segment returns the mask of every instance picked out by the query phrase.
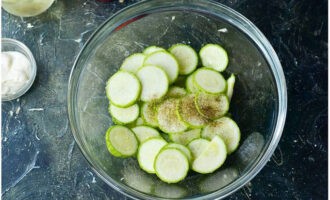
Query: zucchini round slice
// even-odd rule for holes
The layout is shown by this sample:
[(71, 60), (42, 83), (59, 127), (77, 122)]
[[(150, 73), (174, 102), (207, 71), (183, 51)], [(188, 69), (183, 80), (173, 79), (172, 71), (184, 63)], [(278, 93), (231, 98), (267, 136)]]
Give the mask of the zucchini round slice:
[(106, 144), (108, 149), (111, 154), (117, 157), (127, 157), (135, 155), (137, 151), (138, 147), (138, 142), (133, 132), (128, 128), (124, 126), (118, 125), (116, 125), (109, 128), (106, 133)]
[(190, 128), (200, 128), (204, 126), (208, 121), (205, 117), (200, 114), (197, 109), (195, 103), (195, 95), (193, 94), (191, 94), (181, 98), (179, 102), (178, 109), (179, 116), (181, 120), (185, 122)]
[(218, 135), (222, 138), (226, 145), (228, 154), (230, 154), (237, 149), (240, 139), (240, 130), (236, 123), (231, 119), (227, 117), (223, 117), (221, 118), (216, 120), (204, 127), (201, 134), (202, 137), (211, 140), (214, 136)]
[(222, 75), (218, 72), (212, 69), (206, 68), (201, 68), (196, 71), (193, 76), (193, 80), (194, 84), (199, 90), (205, 92), (203, 93), (218, 94), (223, 92), (227, 89), (226, 81)]
[(179, 66), (179, 74), (182, 75), (186, 75), (191, 73), (196, 69), (198, 62), (198, 58), (197, 54), (193, 48), (188, 45), (182, 44), (174, 44), (169, 50), (170, 53), (175, 57), (178, 62)]
[(201, 49), (199, 53), (202, 63), (203, 66), (211, 68), (217, 71), (221, 72), (225, 70), (228, 64), (228, 57), (227, 53), (220, 45), (214, 44), (207, 44)]
[(177, 99), (168, 99), (163, 102), (163, 103), (159, 105), (157, 113), (157, 122), (158, 120), (159, 127), (163, 132), (168, 133), (177, 133), (185, 131), (187, 127), (183, 121), (181, 121), (178, 115), (178, 111), (177, 111), (179, 100)]
[(223, 141), (219, 136), (215, 136), (206, 147), (197, 157), (193, 162), (192, 165), (192, 169), (197, 172), (205, 174), (206, 173), (211, 173), (213, 172), (220, 167), (221, 167), (225, 160), (227, 156), (227, 152), (225, 143)]
[(135, 134), (140, 143), (142, 143), (148, 139), (153, 138), (159, 138), (161, 137), (159, 133), (156, 129), (146, 126), (138, 126), (133, 128), (132, 129), (132, 130)]
[(141, 85), (137, 77), (133, 74), (129, 72), (121, 71), (116, 72), (113, 76), (108, 79), (106, 86), (106, 94), (111, 103), (119, 107), (127, 107), (134, 104), (138, 99), (141, 91)]
[(120, 69), (124, 71), (133, 72), (131, 73), (135, 73), (139, 70), (138, 69), (142, 67), (146, 56), (144, 54), (140, 53), (135, 53), (137, 54), (133, 54), (126, 58), (122, 64)]
[(195, 100), (196, 107), (199, 113), (205, 117), (212, 120), (217, 119), (221, 117), (227, 113), (229, 109), (229, 102), (227, 96), (222, 94), (218, 95), (213, 95), (201, 93), (200, 93), (196, 95)]
[(166, 141), (160, 138), (151, 138), (142, 143), (139, 148), (137, 157), (140, 167), (145, 171), (149, 173), (155, 173), (154, 165), (155, 159), (160, 150), (168, 143)]
[(169, 83), (168, 80), (166, 73), (160, 68), (159, 67), (148, 65), (150, 66), (145, 66), (138, 70), (137, 75), (142, 85), (141, 97), (139, 98), (143, 101), (149, 101), (159, 99), (164, 96), (167, 92)]
[(133, 122), (138, 118), (139, 114), (139, 108), (138, 104), (135, 104), (126, 108), (117, 107), (117, 106), (110, 104), (109, 105), (109, 112), (111, 115), (113, 119), (113, 121), (117, 122), (117, 124), (128, 124)]
[(164, 149), (160, 151), (155, 160), (154, 166), (156, 174), (162, 181), (169, 183), (176, 183), (182, 180), (186, 177), (189, 170), (189, 163), (187, 158), (182, 151), (179, 150), (174, 148), (164, 148)]
[(154, 65), (159, 67), (163, 69), (166, 73), (169, 79), (169, 82), (172, 83), (177, 79), (179, 70), (179, 66), (177, 61), (172, 54), (169, 53), (165, 51), (157, 51), (147, 56), (145, 60), (144, 65)]

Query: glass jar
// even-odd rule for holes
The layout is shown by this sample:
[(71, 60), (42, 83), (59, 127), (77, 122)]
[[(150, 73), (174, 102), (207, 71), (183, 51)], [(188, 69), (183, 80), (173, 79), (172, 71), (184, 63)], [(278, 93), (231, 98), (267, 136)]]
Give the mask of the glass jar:
[(2, 0), (2, 7), (8, 12), (14, 15), (24, 17), (29, 17), (38, 15), (42, 13), (48, 9), (52, 4), (55, 0)]

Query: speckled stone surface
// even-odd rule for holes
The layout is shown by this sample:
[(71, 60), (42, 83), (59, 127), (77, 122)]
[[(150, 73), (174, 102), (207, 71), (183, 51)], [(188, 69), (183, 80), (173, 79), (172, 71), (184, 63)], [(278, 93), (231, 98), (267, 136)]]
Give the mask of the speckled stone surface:
[[(2, 37), (14, 38), (26, 44), (35, 56), (38, 66), (38, 71), (36, 80), (31, 89), (22, 97), (16, 100), (2, 103), (2, 198), (6, 200), (40, 199), (127, 199), (125, 196), (113, 190), (94, 174), (82, 155), (74, 141), (68, 120), (66, 99), (69, 74), (75, 58), (85, 41), (100, 24), (119, 10), (135, 2), (135, 1), (100, 3), (93, 0), (79, 0), (73, 1), (57, 0), (47, 12), (37, 17), (27, 18), (15, 17), (2, 10)], [(220, 0), (220, 2), (240, 12), (258, 26), (272, 44), (282, 63), (288, 87), (288, 110), (287, 119), (282, 138), (274, 154), (263, 170), (249, 184), (226, 199), (328, 199), (327, 188), (328, 116), (327, 81), (328, 75), (327, 0), (288, 0), (266, 1), (244, 0)]]

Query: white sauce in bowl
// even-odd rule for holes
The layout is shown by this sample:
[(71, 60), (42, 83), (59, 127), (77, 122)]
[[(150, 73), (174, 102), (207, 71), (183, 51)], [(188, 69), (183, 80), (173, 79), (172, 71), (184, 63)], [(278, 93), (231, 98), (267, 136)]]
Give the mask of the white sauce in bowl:
[(23, 54), (19, 52), (15, 51), (9, 51), (5, 52), (1, 52), (1, 94), (2, 96), (15, 94), (27, 84), (31, 76), (31, 64), (27, 57)]

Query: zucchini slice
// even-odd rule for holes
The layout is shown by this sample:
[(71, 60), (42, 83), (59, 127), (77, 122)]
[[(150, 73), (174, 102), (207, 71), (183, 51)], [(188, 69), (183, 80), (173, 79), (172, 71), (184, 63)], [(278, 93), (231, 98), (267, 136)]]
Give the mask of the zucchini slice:
[(193, 129), (191, 130), (179, 133), (176, 133), (170, 134), (170, 138), (173, 142), (184, 145), (187, 145), (193, 140), (201, 137), (201, 129)]
[(213, 95), (201, 93), (200, 93), (195, 96), (195, 101), (196, 107), (199, 113), (203, 116), (207, 118), (212, 120), (217, 119), (221, 117), (227, 113), (229, 109), (229, 102), (227, 96), (222, 94), (218, 95)]
[(139, 148), (137, 157), (140, 167), (145, 171), (149, 173), (155, 173), (154, 165), (155, 159), (160, 150), (168, 143), (166, 141), (160, 138), (150, 138), (142, 143)]
[(142, 85), (142, 89), (140, 99), (143, 101), (149, 101), (157, 99), (159, 99), (165, 95), (167, 93), (169, 84), (168, 79), (166, 74), (161, 68), (154, 66), (148, 65), (150, 66), (145, 66), (138, 70), (137, 75)]
[(138, 70), (138, 69), (142, 67), (146, 56), (144, 54), (140, 53), (135, 53), (126, 58), (123, 62), (120, 68), (121, 70), (131, 72), (135, 74)]
[(189, 163), (187, 158), (182, 151), (179, 150), (174, 148), (165, 148), (160, 151), (155, 160), (154, 166), (156, 174), (162, 181), (169, 183), (176, 183), (182, 180), (186, 177), (189, 170)]
[(227, 89), (226, 81), (222, 75), (218, 72), (212, 69), (206, 68), (197, 69), (195, 73), (194, 71), (193, 79), (194, 85), (201, 91), (205, 93), (216, 94), (218, 94), (223, 92)]
[(168, 133), (177, 133), (185, 131), (187, 128), (186, 124), (182, 121), (179, 118), (177, 109), (179, 101), (178, 99), (168, 99), (163, 102), (163, 103), (159, 105), (157, 113), (157, 119), (159, 127), (163, 132)]
[(117, 106), (110, 104), (109, 105), (109, 112), (111, 115), (114, 121), (118, 124), (128, 124), (133, 122), (138, 118), (139, 114), (139, 108), (138, 104), (135, 104), (126, 108), (117, 107)]
[(227, 148), (227, 153), (230, 154), (236, 150), (239, 144), (240, 138), (240, 130), (236, 123), (231, 119), (227, 117), (223, 117), (221, 118), (216, 120), (212, 122), (203, 128), (201, 135), (203, 138), (210, 139), (210, 140), (217, 135), (221, 137), (225, 143)]
[(199, 113), (196, 107), (195, 102), (195, 94), (191, 94), (181, 98), (179, 102), (178, 109), (179, 116), (181, 120), (185, 122), (190, 128), (200, 128), (204, 126), (208, 121), (204, 116)]
[(228, 98), (229, 102), (230, 102), (234, 91), (234, 87), (236, 78), (234, 74), (230, 74), (232, 75), (227, 79), (227, 90), (226, 94)]
[(213, 172), (220, 167), (221, 167), (225, 160), (227, 156), (227, 152), (225, 143), (223, 141), (219, 136), (215, 136), (206, 147), (197, 157), (193, 162), (192, 165), (192, 170), (196, 171), (196, 172), (204, 174)]
[(206, 148), (210, 142), (211, 141), (201, 138), (200, 138), (192, 140), (188, 145), (188, 149), (189, 148), (192, 154), (194, 160), (195, 159), (196, 159)]
[(199, 53), (202, 63), (203, 66), (211, 68), (217, 71), (221, 72), (225, 70), (228, 64), (228, 57), (227, 53), (220, 45), (214, 44), (208, 44), (203, 47), (202, 48)]
[(142, 143), (148, 139), (153, 138), (159, 138), (161, 137), (159, 133), (156, 129), (146, 126), (137, 126), (133, 128), (132, 129), (132, 130), (135, 134), (140, 143)]
[(175, 57), (178, 62), (179, 66), (179, 74), (182, 75), (186, 75), (192, 73), (196, 68), (198, 64), (198, 58), (197, 54), (193, 48), (188, 45), (182, 44), (174, 44), (169, 50), (170, 53)]
[(117, 157), (127, 157), (135, 155), (137, 151), (138, 147), (138, 142), (133, 132), (128, 128), (124, 126), (118, 125), (114, 125), (107, 130), (106, 135), (106, 144), (108, 149), (111, 154)]
[(179, 66), (177, 61), (172, 54), (169, 53), (165, 51), (157, 51), (147, 56), (144, 62), (144, 65), (154, 65), (159, 67), (163, 69), (166, 73), (169, 79), (169, 82), (172, 83), (177, 79), (179, 70)]
[(165, 49), (157, 46), (150, 46), (146, 48), (145, 48), (143, 52), (143, 54), (148, 55), (149, 55), (155, 52), (160, 51), (165, 51)]
[(138, 100), (141, 90), (141, 85), (137, 77), (133, 74), (129, 72), (122, 71), (118, 71), (111, 77), (109, 79), (106, 84), (106, 94), (111, 103), (111, 104), (115, 105), (119, 107), (127, 107), (132, 105)]
[(170, 143), (168, 144), (163, 148), (174, 148), (179, 150), (182, 151), (187, 158), (190, 164), (192, 160), (192, 155), (189, 149), (185, 146), (180, 144), (174, 143)]
[(158, 125), (157, 116), (157, 110), (159, 103), (158, 101), (149, 101), (151, 102), (146, 102), (142, 104), (141, 111), (141, 116), (145, 123), (150, 126), (155, 127), (159, 126)]

